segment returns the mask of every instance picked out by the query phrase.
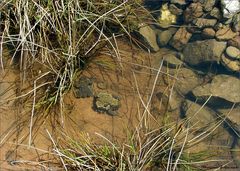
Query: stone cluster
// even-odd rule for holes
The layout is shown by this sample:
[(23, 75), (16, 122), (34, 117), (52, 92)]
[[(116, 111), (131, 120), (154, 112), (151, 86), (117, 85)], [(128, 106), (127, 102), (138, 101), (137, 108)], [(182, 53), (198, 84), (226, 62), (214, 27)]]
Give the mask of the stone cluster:
[(156, 53), (162, 47), (167, 47), (172, 48), (183, 54), (183, 61), (190, 65), (198, 65), (202, 63), (216, 62), (224, 66), (228, 70), (235, 72), (240, 72), (240, 29), (240, 1), (236, 0), (194, 0), (190, 1), (184, 0), (167, 0), (162, 2), (161, 2), (159, 10), (160, 11), (157, 19), (156, 18), (157, 24), (149, 25), (141, 25), (138, 32), (145, 47)]
[[(160, 3), (158, 22), (157, 24), (142, 26), (139, 31), (140, 35), (140, 39), (145, 46), (153, 52), (153, 57), (157, 56), (163, 48), (171, 50), (171, 54), (164, 55), (160, 60), (164, 60), (163, 64), (167, 67), (166, 71), (171, 75), (176, 75), (177, 80), (170, 80), (169, 76), (163, 77), (167, 85), (175, 86), (169, 93), (159, 91), (156, 95), (160, 102), (165, 100), (168, 107), (168, 112), (181, 114), (181, 118), (187, 118), (188, 123), (188, 127), (193, 127), (201, 133), (209, 131), (210, 126), (218, 123), (219, 118), (223, 120), (222, 132), (225, 132), (225, 139), (232, 139), (227, 137), (231, 135), (239, 140), (240, 128), (240, 80), (239, 76), (240, 72), (240, 0), (235, 0), (167, 0)], [(209, 72), (209, 66), (216, 66), (216, 72)], [(230, 148), (235, 148), (239, 151), (239, 146), (232, 144)], [(172, 114), (173, 120), (176, 121), (176, 117)], [(240, 163), (236, 156), (233, 158)], [(217, 143), (222, 140), (218, 139)], [(159, 60), (155, 63), (159, 64)], [(237, 165), (240, 169), (240, 164)], [(192, 136), (198, 136), (197, 134)]]

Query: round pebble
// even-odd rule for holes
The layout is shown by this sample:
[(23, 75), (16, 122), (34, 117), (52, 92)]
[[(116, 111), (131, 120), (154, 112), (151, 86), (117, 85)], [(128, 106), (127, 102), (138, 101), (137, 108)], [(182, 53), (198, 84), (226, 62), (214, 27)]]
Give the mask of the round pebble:
[(228, 70), (236, 72), (240, 72), (240, 61), (236, 60), (231, 60), (231, 59), (227, 57), (223, 54), (221, 58), (221, 62)]
[(234, 59), (240, 59), (240, 50), (237, 48), (232, 46), (228, 46), (230, 47), (227, 47), (226, 52), (226, 54), (230, 57)]

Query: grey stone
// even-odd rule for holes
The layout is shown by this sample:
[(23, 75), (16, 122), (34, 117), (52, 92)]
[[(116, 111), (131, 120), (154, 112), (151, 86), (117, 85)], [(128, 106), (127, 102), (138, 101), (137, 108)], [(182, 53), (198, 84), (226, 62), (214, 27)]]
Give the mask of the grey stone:
[(182, 105), (182, 111), (184, 116), (187, 117), (188, 121), (189, 127), (194, 127), (195, 130), (201, 130), (206, 129), (209, 127), (211, 127), (212, 123), (214, 123), (216, 119), (215, 118), (216, 114), (214, 111), (207, 107), (203, 107), (200, 105), (189, 100), (185, 100), (185, 101)]
[(240, 95), (239, 91), (240, 85), (240, 79), (237, 78), (232, 76), (226, 75), (216, 75), (211, 82), (204, 85), (199, 86), (192, 90), (192, 94), (198, 99), (201, 101), (205, 101), (211, 96), (210, 100), (209, 100), (208, 104), (213, 105), (217, 108), (221, 108), (228, 107), (235, 103), (237, 104), (240, 103)]
[(221, 23), (219, 21), (215, 26), (214, 28), (216, 32), (217, 31), (218, 31), (226, 27)]
[(228, 119), (233, 123), (231, 124), (235, 124), (239, 126), (240, 126), (240, 107), (235, 107), (237, 108), (229, 109), (221, 109), (217, 111), (219, 112)]
[(179, 59), (175, 56), (177, 55), (171, 54), (167, 54), (169, 55), (164, 56), (164, 65), (165, 65), (172, 68), (180, 68), (178, 67), (182, 66), (183, 62)]
[(173, 35), (177, 30), (176, 28), (170, 28), (161, 32), (157, 33), (157, 41), (159, 46), (161, 47), (166, 46), (172, 37)]
[(142, 26), (144, 27), (140, 27), (138, 33), (136, 33), (140, 38), (145, 45), (145, 47), (150, 49), (152, 51), (157, 52), (159, 49), (157, 42), (156, 37), (155, 31), (149, 26)]
[(109, 93), (103, 92), (101, 92), (95, 96), (94, 99), (94, 109), (99, 112), (104, 113), (106, 113), (110, 115), (116, 115), (117, 113), (118, 108), (119, 110), (120, 105), (120, 101), (118, 97), (116, 97)]
[(214, 39), (208, 39), (210, 40), (198, 41), (190, 43), (189, 43), (184, 47), (183, 51), (184, 61), (191, 65), (197, 65), (204, 62), (219, 62), (220, 60), (220, 58), (226, 47), (226, 43), (224, 42), (219, 42)]
[[(224, 128), (224, 124), (219, 125), (219, 121), (218, 116), (215, 111), (205, 106), (200, 105), (190, 101), (186, 100), (182, 107), (182, 113), (185, 117), (185, 123), (187, 123), (183, 129), (188, 129), (189, 133), (188, 138), (190, 140), (189, 143), (194, 139), (197, 143), (193, 143), (192, 147), (185, 149), (185, 153), (194, 154), (201, 152), (206, 151), (217, 156), (228, 160), (232, 160), (231, 154), (230, 152), (233, 145), (234, 139), (230, 133)], [(214, 168), (216, 165), (224, 165), (224, 162), (220, 164), (219, 161), (216, 163), (212, 163)], [(224, 150), (219, 150), (219, 147), (224, 147)], [(183, 140), (186, 135), (185, 131), (182, 140)], [(204, 141), (200, 141), (203, 137)], [(215, 157), (212, 159), (216, 159)]]
[(186, 68), (181, 68), (179, 69), (171, 69), (167, 72), (169, 72), (169, 74), (173, 75), (178, 79), (175, 79), (170, 82), (169, 83), (169, 78), (168, 76), (164, 77), (164, 81), (168, 84), (166, 85), (173, 85), (174, 82), (174, 88), (179, 94), (184, 95), (185, 95), (201, 84), (203, 83), (203, 78), (201, 77), (190, 69)]
[(240, 50), (237, 48), (232, 46), (228, 46), (230, 47), (227, 47), (226, 52), (226, 54), (230, 57), (235, 60), (236, 59), (240, 59)]
[(170, 95), (167, 95), (162, 92), (158, 92), (156, 95), (158, 100), (163, 102), (164, 105), (168, 107), (168, 111), (171, 112), (176, 111), (180, 112), (180, 108), (184, 99), (182, 96), (180, 96), (174, 89), (168, 94)]
[(93, 82), (90, 78), (83, 76), (81, 77), (77, 80), (74, 82), (74, 86), (73, 91), (76, 98), (81, 98), (92, 97), (93, 95)]

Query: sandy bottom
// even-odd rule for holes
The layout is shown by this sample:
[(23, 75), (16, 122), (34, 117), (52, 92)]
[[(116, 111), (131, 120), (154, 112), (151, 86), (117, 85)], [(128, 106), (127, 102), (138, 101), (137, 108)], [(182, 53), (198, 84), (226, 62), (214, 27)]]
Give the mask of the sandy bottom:
[[(34, 120), (39, 117), (42, 118), (40, 122), (35, 123), (32, 131), (31, 146), (29, 146), (30, 121), (32, 109), (32, 99), (28, 99), (27, 103), (16, 97), (19, 96), (20, 78), (18, 70), (6, 65), (4, 71), (1, 70), (0, 79), (0, 166), (1, 170), (26, 170), (24, 169), (37, 170), (51, 168), (54, 170), (59, 170), (58, 165), (54, 165), (57, 156), (53, 153), (54, 143), (66, 135), (75, 140), (83, 134), (89, 135), (95, 143), (105, 143), (104, 137), (109, 140), (123, 143), (127, 140), (129, 135), (136, 127), (143, 126), (153, 129), (161, 125), (165, 109), (163, 105), (157, 100), (155, 95), (157, 91), (168, 92), (170, 88), (160, 79), (163, 74), (158, 74), (159, 80), (155, 83), (157, 70), (160, 65), (160, 60), (165, 54), (169, 53), (167, 49), (163, 49), (159, 52), (151, 55), (135, 47), (130, 46), (125, 42), (120, 42), (119, 47), (125, 50), (120, 50), (120, 56), (112, 58), (107, 50), (101, 52), (97, 58), (93, 59), (91, 63), (82, 74), (94, 79), (94, 93), (103, 92), (108, 92), (119, 96), (121, 100), (121, 106), (116, 117), (105, 114), (95, 112), (92, 107), (93, 103), (93, 98), (76, 99), (71, 90), (64, 96), (64, 112), (45, 116), (44, 117), (34, 116)], [(152, 93), (153, 85), (155, 85), (152, 98), (150, 105), (158, 106), (159, 115), (153, 114), (143, 115), (144, 107), (148, 105), (148, 100)], [(33, 86), (24, 86), (22, 92), (27, 92), (31, 90)], [(179, 120), (178, 113), (170, 117), (177, 122)], [(27, 79), (28, 85), (32, 85), (33, 81)], [(104, 85), (104, 87), (99, 87), (99, 84)], [(146, 119), (148, 122), (141, 122)], [(51, 165), (45, 164), (50, 162)], [(156, 69), (149, 69), (148, 67)]]

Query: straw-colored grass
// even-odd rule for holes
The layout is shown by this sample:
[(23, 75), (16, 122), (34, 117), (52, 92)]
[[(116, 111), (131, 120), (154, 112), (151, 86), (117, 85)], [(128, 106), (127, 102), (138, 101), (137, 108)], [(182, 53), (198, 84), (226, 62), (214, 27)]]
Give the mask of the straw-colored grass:
[[(29, 137), (28, 146), (31, 147), (33, 130), (34, 125), (39, 119), (51, 114), (53, 106), (58, 106), (59, 120), (63, 122), (63, 100), (64, 96), (72, 86), (76, 73), (81, 72), (103, 47), (108, 47), (117, 57), (116, 61), (121, 61), (116, 42), (116, 38), (123, 35), (134, 41), (131, 37), (131, 32), (138, 28), (138, 24), (150, 19), (152, 17), (148, 11), (139, 3), (142, 1), (128, 0), (124, 1), (118, 0), (114, 1), (110, 0), (61, 0), (57, 1), (49, 0), (2, 0), (0, 3), (0, 30), (1, 36), (0, 41), (0, 52), (2, 52), (3, 45), (7, 45), (12, 53), (12, 63), (16, 63), (19, 68), (21, 81), (21, 86), (23, 86), (25, 81), (29, 81), (28, 78), (33, 78), (33, 88), (30, 92), (25, 92), (20, 88), (19, 96), (16, 98), (27, 98), (32, 100), (32, 104), (31, 117), (29, 121)], [(141, 116), (139, 125), (134, 132), (129, 135), (129, 141), (124, 144), (119, 144), (111, 141), (99, 134), (98, 135), (106, 141), (105, 145), (93, 143), (90, 138), (85, 135), (76, 140), (63, 134), (63, 139), (59, 142), (55, 142), (54, 137), (48, 132), (49, 137), (54, 145), (54, 153), (59, 160), (59, 164), (66, 170), (129, 170), (133, 171), (140, 170), (149, 170), (156, 166), (163, 170), (177, 170), (182, 167), (191, 170), (191, 159), (184, 153), (184, 149), (198, 142), (207, 136), (207, 131), (195, 139), (191, 140), (192, 144), (187, 141), (189, 128), (184, 130), (174, 124), (170, 124), (154, 130), (147, 129), (147, 118), (152, 117), (149, 108), (157, 80), (161, 70), (161, 65), (158, 69), (150, 97), (145, 103), (139, 92), (138, 93), (143, 112), (138, 115)], [(95, 60), (95, 62), (104, 67), (109, 68), (118, 67), (114, 64), (103, 60)], [(0, 66), (3, 71), (5, 64), (1, 54)], [(188, 124), (184, 121), (182, 125)], [(133, 80), (137, 86), (137, 81)], [(214, 129), (219, 125), (214, 125)]]

